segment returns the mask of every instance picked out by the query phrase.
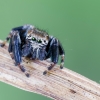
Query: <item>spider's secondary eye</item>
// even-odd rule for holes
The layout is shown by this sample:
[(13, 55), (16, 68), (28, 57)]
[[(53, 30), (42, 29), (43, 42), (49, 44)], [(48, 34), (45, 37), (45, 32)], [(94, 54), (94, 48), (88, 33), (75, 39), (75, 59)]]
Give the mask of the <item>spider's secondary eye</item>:
[(31, 35), (27, 36), (30, 37), (31, 37)]
[(33, 36), (32, 41), (36, 41), (36, 37), (35, 39)]
[(38, 43), (42, 43), (42, 41), (40, 40), (38, 40)]
[(43, 41), (46, 42), (46, 40)]

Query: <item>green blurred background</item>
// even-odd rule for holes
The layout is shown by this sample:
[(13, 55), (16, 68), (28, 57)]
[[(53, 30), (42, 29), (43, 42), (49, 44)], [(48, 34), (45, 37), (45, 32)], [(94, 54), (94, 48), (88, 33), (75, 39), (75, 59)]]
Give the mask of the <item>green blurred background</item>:
[[(49, 34), (54, 36), (58, 38), (61, 42), (64, 48), (66, 53), (65, 60), (65, 66), (70, 69), (83, 75), (99, 83), (100, 81), (100, 76), (99, 78), (100, 72), (100, 0), (0, 0), (0, 38), (4, 40), (12, 28), (18, 26), (26, 24), (32, 24), (41, 29), (42, 29), (46, 30)], [(16, 88), (7, 84), (0, 82), (0, 100), (52, 100), (50, 99), (45, 97), (34, 93), (30, 93)]]

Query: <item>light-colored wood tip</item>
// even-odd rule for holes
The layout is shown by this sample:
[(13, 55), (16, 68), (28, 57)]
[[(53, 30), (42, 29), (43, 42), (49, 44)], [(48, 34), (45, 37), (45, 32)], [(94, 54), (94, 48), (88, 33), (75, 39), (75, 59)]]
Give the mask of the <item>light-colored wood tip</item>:
[(45, 75), (43, 75), (43, 72), (48, 69), (47, 68), (50, 64), (49, 62), (45, 61), (41, 61), (35, 60), (37, 61), (31, 61), (27, 64), (24, 63), (26, 69), (29, 74), (30, 72), (30, 76), (28, 79), (25, 75), (25, 73), (21, 72), (21, 71), (18, 67), (14, 65), (14, 61), (11, 58), (9, 54), (7, 48), (8, 50), (7, 46), (4, 48), (0, 47), (0, 81), (4, 82), (11, 85), (27, 91), (33, 92), (44, 95), (53, 99), (58, 100), (100, 100), (100, 85), (93, 81), (81, 75), (66, 68), (62, 69), (59, 68), (59, 65), (56, 65), (54, 69), (47, 74)]

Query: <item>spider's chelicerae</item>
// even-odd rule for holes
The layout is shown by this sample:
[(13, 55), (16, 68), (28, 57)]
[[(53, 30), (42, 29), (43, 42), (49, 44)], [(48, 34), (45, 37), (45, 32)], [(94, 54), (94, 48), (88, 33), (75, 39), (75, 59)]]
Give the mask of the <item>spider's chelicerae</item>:
[[(25, 68), (23, 67), (21, 63), (22, 63), (22, 57), (27, 57), (31, 59), (45, 60), (49, 58), (51, 59), (51, 64), (48, 68), (48, 70), (51, 70), (55, 65), (58, 61), (59, 55), (61, 55), (61, 62), (60, 66), (61, 70), (63, 68), (64, 60), (64, 49), (63, 49), (59, 40), (52, 36), (49, 36), (47, 32), (44, 31), (34, 27), (35, 26), (29, 25), (26, 25), (18, 27), (12, 29), (9, 35), (6, 39), (7, 42), (10, 38), (9, 48), (8, 49), (9, 53), (13, 55), (13, 59), (15, 60), (15, 64), (21, 69), (21, 71), (25, 72)], [(3, 42), (1, 46), (4, 46), (5, 45), (5, 41), (4, 44)], [(43, 74), (46, 74), (46, 71), (44, 71)], [(27, 76), (29, 76), (28, 74)]]

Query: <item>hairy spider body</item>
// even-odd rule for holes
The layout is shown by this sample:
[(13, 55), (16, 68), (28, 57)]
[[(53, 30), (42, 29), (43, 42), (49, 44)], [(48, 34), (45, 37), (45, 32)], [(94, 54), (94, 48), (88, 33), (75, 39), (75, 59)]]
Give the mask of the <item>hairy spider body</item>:
[[(49, 58), (51, 58), (51, 62), (52, 62), (50, 66), (49, 65), (48, 70), (51, 70), (54, 66), (57, 62), (58, 64), (59, 55), (61, 55), (61, 63), (60, 67), (61, 69), (63, 68), (64, 60), (64, 55), (65, 53), (63, 48), (62, 47), (60, 42), (59, 41), (59, 40), (52, 36), (50, 36), (44, 31), (34, 27), (35, 26), (29, 25), (26, 25), (18, 27), (12, 29), (9, 35), (6, 40), (8, 41), (10, 39), (9, 47), (8, 49), (9, 53), (12, 53), (14, 57), (13, 58), (15, 61), (16, 65), (18, 65), (23, 72), (25, 72), (25, 68), (21, 65), (22, 59), (22, 57), (29, 57), (31, 59), (45, 60)], [(45, 70), (43, 74), (46, 74), (46, 72)], [(4, 46), (4, 44), (1, 45)]]

